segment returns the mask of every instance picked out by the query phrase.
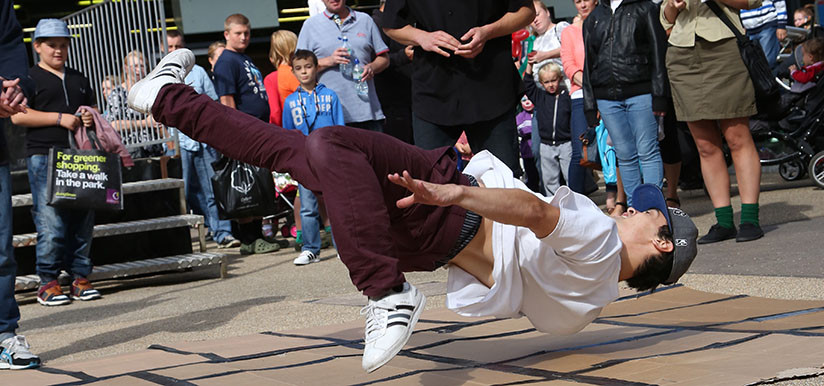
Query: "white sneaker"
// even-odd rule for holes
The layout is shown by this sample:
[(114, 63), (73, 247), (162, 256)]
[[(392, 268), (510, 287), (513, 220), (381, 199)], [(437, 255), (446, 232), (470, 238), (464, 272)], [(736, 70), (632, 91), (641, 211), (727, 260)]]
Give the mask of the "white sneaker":
[(149, 114), (154, 103), (161, 88), (167, 84), (184, 83), (185, 76), (191, 71), (195, 62), (195, 58), (192, 52), (187, 49), (178, 49), (164, 57), (160, 62), (145, 78), (133, 85), (128, 95), (128, 105), (132, 108), (138, 111)]
[(320, 261), (319, 257), (312, 252), (307, 250), (303, 250), (297, 258), (292, 261), (296, 265), (305, 265), (313, 263)]
[(425, 305), (425, 296), (409, 283), (404, 283), (403, 292), (392, 292), (376, 300), (370, 299), (368, 305), (361, 310), (361, 314), (366, 316), (365, 345), (362, 363), (363, 369), (368, 372), (374, 371), (392, 359), (403, 347), (409, 339), (414, 328)]
[(41, 363), (40, 357), (31, 353), (29, 344), (21, 334), (4, 340), (0, 344), (0, 369), (7, 369), (16, 370), (34, 368), (39, 367)]

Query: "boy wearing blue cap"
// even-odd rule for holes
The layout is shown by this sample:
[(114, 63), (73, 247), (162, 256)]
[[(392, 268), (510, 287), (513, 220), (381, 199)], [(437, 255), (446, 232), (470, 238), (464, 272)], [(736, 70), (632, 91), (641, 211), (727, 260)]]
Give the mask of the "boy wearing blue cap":
[[(70, 148), (69, 137), (81, 125), (89, 128), (93, 123), (92, 115), (86, 112), (80, 117), (74, 116), (80, 106), (96, 106), (94, 94), (89, 81), (83, 74), (66, 66), (69, 52), (71, 35), (65, 22), (57, 19), (43, 19), (38, 22), (34, 35), (34, 47), (40, 58), (39, 62), (29, 70), (29, 75), (35, 82), (36, 91), (29, 99), (29, 110), (12, 116), (12, 121), (16, 124), (27, 128), (26, 143), (28, 175), (33, 199), (32, 216), (37, 230), (36, 259), (36, 269), (41, 281), (37, 299), (40, 304), (48, 306), (65, 305), (74, 300), (93, 300), (101, 297), (86, 278), (92, 272), (92, 263), (89, 257), (94, 223), (94, 212), (90, 210), (56, 208), (48, 205), (48, 154), (50, 148)], [(64, 294), (57, 280), (60, 272), (64, 267), (74, 279), (70, 288), (70, 297)]]

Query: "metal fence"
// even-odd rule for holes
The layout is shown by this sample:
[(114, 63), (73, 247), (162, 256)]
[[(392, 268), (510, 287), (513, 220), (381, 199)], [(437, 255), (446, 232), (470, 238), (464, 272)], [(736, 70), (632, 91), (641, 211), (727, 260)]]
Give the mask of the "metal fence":
[(95, 92), (99, 108), (119, 131), (127, 148), (147, 147), (177, 140), (177, 134), (171, 132), (148, 117), (128, 109), (125, 100), (121, 100), (114, 91), (119, 88), (128, 89), (150, 71), (167, 52), (165, 11), (163, 0), (107, 0), (64, 18), (73, 37), (72, 46), (67, 65), (81, 72), (88, 77)]

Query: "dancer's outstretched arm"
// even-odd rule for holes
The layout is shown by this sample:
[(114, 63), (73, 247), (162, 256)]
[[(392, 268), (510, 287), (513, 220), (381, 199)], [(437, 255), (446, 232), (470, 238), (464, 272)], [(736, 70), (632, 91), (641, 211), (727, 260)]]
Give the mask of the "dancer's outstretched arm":
[(449, 184), (437, 184), (415, 179), (405, 170), (402, 175), (395, 173), (388, 176), (390, 181), (411, 191), (411, 195), (397, 201), (397, 207), (404, 208), (417, 204), (443, 206), (456, 205), (477, 213), (483, 217), (497, 222), (519, 226), (527, 227), (535, 233), (537, 237), (542, 238), (550, 234), (558, 224), (560, 213), (560, 209), (542, 200), (531, 193), (520, 189), (488, 188)]

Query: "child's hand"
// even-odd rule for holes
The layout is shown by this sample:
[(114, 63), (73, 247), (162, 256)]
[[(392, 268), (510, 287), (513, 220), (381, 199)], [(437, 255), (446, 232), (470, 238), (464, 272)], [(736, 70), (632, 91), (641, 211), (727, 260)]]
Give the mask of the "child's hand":
[(71, 131), (73, 131), (80, 127), (82, 123), (80, 118), (72, 114), (68, 113), (65, 113), (60, 116), (60, 120), (59, 122), (60, 126), (65, 128)]
[(530, 65), (538, 63), (544, 60), (545, 59), (542, 51), (533, 51), (527, 54), (527, 60)]
[(796, 71), (799, 68), (795, 65), (790, 65), (788, 68), (790, 72)]
[(87, 110), (84, 110), (81, 114), (81, 118), (83, 126), (89, 128), (87, 127), (92, 127), (94, 123), (93, 119), (93, 115)]

